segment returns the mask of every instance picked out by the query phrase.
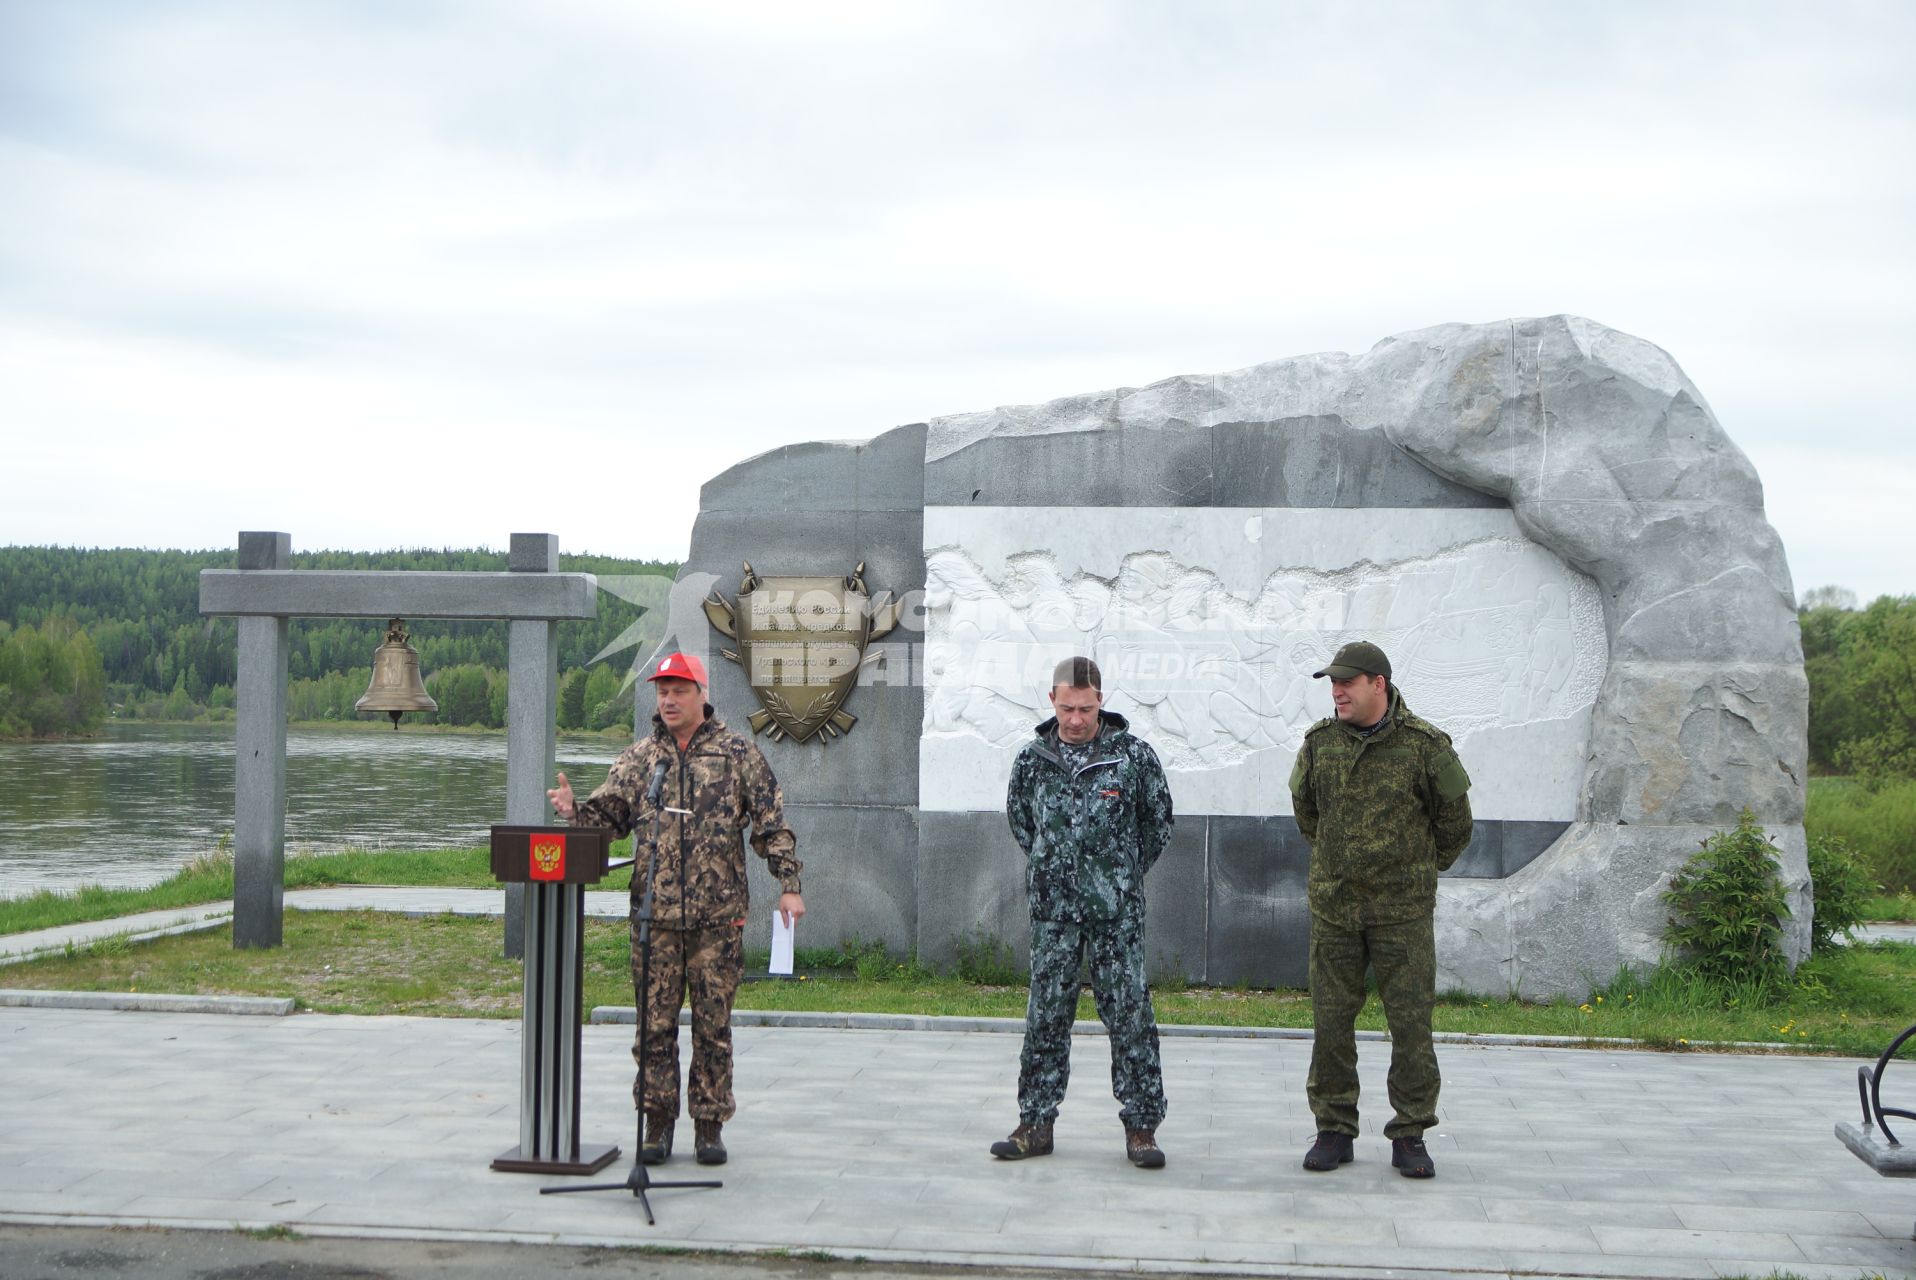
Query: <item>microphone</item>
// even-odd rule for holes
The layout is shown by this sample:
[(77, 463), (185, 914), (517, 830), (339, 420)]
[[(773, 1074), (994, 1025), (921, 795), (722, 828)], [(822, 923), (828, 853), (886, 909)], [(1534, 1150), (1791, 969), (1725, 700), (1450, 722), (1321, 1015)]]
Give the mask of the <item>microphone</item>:
[(648, 804), (654, 808), (658, 806), (661, 798), (664, 781), (669, 767), (669, 762), (663, 759), (658, 762), (648, 788), (646, 799)]

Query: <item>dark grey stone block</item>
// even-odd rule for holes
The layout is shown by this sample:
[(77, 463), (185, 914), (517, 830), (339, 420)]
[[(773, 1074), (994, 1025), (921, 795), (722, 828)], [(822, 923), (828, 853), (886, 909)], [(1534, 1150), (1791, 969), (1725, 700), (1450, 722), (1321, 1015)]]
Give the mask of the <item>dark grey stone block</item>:
[[(821, 732), (806, 741), (772, 740), (768, 732), (755, 737), (791, 804), (915, 805), (918, 797), (919, 732), (922, 721), (922, 689), (869, 684), (853, 689), (843, 708), (858, 719), (850, 731), (834, 739)], [(731, 728), (751, 736), (749, 716), (760, 707), (739, 666), (721, 659), (712, 673), (714, 705)]]
[[(788, 804), (785, 815), (798, 840), (798, 857), (805, 866), (800, 876), (807, 912), (794, 940), (799, 947), (828, 947), (850, 939), (882, 941), (893, 954), (904, 956), (914, 944), (917, 903), (918, 830), (915, 811), (907, 808), (842, 806), (827, 804)], [(746, 851), (753, 915), (747, 926), (747, 945), (754, 948), (769, 946), (769, 919), (781, 891), (749, 844)]]
[(1236, 422), (1219, 424), (1209, 432), (1216, 472), (1215, 505), (1258, 507), (1324, 507), (1337, 505), (1339, 479), (1343, 470), (1343, 438), (1352, 433), (1339, 419), (1300, 418), (1274, 422)]
[(750, 515), (776, 515), (784, 512), (857, 510), (857, 445), (845, 442), (809, 442), (779, 447), (737, 464), (706, 483), (701, 490), (701, 512), (734, 512)]
[(789, 512), (911, 510), (922, 509), (925, 425), (917, 424), (894, 429), (866, 442), (811, 442), (780, 447), (737, 464), (706, 483), (701, 490), (701, 512), (736, 512), (777, 517)]
[(241, 570), (286, 569), (291, 567), (290, 534), (283, 532), (259, 531), (243, 531), (239, 534), (237, 567)]
[(512, 533), (509, 540), (508, 570), (515, 572), (533, 572), (556, 573), (559, 567), (559, 540), (556, 535), (540, 533)]
[(1025, 875), (1026, 861), (1001, 813), (923, 813), (919, 814), (918, 951), (921, 962), (947, 969), (956, 962), (958, 939), (981, 935), (1008, 943), (1020, 967), (1028, 965), (1030, 934)]
[(1378, 429), (1354, 430), (1337, 417), (1302, 417), (1264, 422), (1229, 422), (1206, 427), (1173, 422), (1114, 424), (1101, 431), (989, 437), (927, 465), (925, 500), (932, 505), (1082, 505), (1087, 491), (1103, 494), (1099, 505), (1249, 507), (1495, 507), (1503, 500), (1450, 481), (1425, 468)]
[(1470, 843), (1452, 866), (1442, 874), (1449, 877), (1494, 878), (1504, 875), (1504, 825), (1497, 821), (1477, 820), (1474, 824)]
[(870, 440), (859, 449), (857, 467), (857, 510), (862, 512), (899, 511), (922, 511), (924, 505), (926, 424), (920, 423), (895, 428)]
[(1020, 437), (991, 437), (925, 465), (925, 505), (974, 506), (1077, 506), (1093, 499), (1103, 505), (1119, 505), (1108, 496), (1118, 491), (1114, 482), (1124, 474), (1123, 432), (1109, 430)]
[(391, 570), (387, 571), (263, 570), (203, 570), (200, 579), (200, 612), (212, 616), (253, 616), (436, 619), (588, 619), (596, 616), (597, 603), (591, 575), (572, 573), (519, 573)]
[(1173, 828), (1171, 842), (1145, 879), (1147, 918), (1145, 942), (1147, 969), (1153, 980), (1175, 975), (1193, 982), (1205, 982), (1209, 901), (1208, 837), (1210, 818), (1202, 814), (1178, 818)]
[(1571, 825), (1564, 821), (1478, 820), (1474, 824), (1471, 843), (1453, 866), (1442, 874), (1447, 877), (1495, 879), (1512, 875), (1537, 857)]
[(1205, 979), (1213, 985), (1247, 984), (1268, 987), (1305, 987), (1308, 973), (1309, 910), (1306, 895), (1309, 849), (1291, 816), (1253, 817), (1215, 816), (1210, 819), (1210, 925)]
[(1503, 847), (1501, 875), (1512, 876), (1549, 848), (1570, 826), (1570, 822), (1558, 821), (1552, 822), (1507, 820), (1501, 824)]
[(697, 570), (717, 574), (726, 597), (733, 598), (742, 575), (742, 563), (749, 561), (758, 573), (769, 576), (846, 574), (857, 564), (856, 524), (841, 511), (808, 509), (799, 503), (783, 507), (769, 505), (763, 510), (722, 510), (702, 512), (695, 521), (688, 558), (680, 573)]

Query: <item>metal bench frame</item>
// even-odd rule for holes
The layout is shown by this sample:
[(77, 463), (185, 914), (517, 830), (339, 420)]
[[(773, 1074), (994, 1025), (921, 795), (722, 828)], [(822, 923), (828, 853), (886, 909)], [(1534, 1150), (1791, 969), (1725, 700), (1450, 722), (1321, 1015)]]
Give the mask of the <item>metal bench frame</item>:
[(1916, 1177), (1916, 1149), (1900, 1143), (1888, 1123), (1887, 1117), (1916, 1121), (1916, 1111), (1882, 1105), (1881, 1082), (1888, 1065), (1905, 1043), (1916, 1037), (1916, 1025), (1912, 1025), (1893, 1040), (1873, 1066), (1858, 1067), (1858, 1088), (1862, 1114), (1861, 1122), (1839, 1122), (1835, 1128), (1836, 1135), (1850, 1151), (1885, 1177)]

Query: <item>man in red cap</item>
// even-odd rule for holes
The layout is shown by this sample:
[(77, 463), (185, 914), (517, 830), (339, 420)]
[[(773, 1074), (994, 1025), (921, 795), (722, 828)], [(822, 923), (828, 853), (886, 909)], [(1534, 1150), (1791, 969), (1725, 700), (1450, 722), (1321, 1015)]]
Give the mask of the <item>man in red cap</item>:
[(692, 655), (674, 653), (661, 660), (652, 676), (657, 704), (652, 733), (624, 751), (591, 797), (577, 802), (563, 771), (548, 794), (556, 815), (577, 825), (612, 828), (618, 835), (639, 832), (632, 892), (635, 909), (641, 893), (654, 812), (647, 793), (662, 767), (649, 990), (639, 990), (641, 957), (634, 920), (632, 961), (636, 1003), (646, 1023), (647, 1060), (641, 1063), (634, 1100), (645, 1116), (641, 1160), (656, 1165), (670, 1156), (679, 1103), (678, 1012), (690, 996), (693, 1050), (686, 1108), (694, 1119), (696, 1158), (701, 1165), (725, 1163), (721, 1126), (734, 1115), (730, 1018), (742, 970), (742, 930), (749, 905), (741, 830), (753, 827), (752, 844), (780, 885), (779, 910), (788, 924), (804, 914), (794, 836), (784, 821), (780, 788), (763, 754), (750, 739), (727, 729), (706, 700), (707, 678), (703, 663)]

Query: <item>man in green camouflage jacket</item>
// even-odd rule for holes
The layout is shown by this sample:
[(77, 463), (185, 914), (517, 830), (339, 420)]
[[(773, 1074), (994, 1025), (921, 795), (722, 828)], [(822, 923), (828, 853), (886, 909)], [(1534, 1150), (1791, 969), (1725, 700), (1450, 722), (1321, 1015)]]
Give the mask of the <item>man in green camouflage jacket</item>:
[[(645, 1116), (641, 1160), (654, 1165), (669, 1157), (680, 1098), (678, 1015), (681, 1002), (690, 997), (693, 1051), (686, 1108), (695, 1120), (695, 1156), (702, 1165), (726, 1162), (720, 1127), (733, 1116), (731, 1012), (742, 973), (742, 931), (749, 904), (741, 831), (753, 827), (752, 845), (780, 886), (779, 910), (788, 923), (804, 914), (794, 836), (784, 821), (781, 789), (758, 746), (713, 717), (702, 661), (677, 652), (663, 659), (652, 676), (657, 702), (653, 733), (622, 752), (603, 783), (588, 799), (576, 802), (563, 772), (549, 797), (557, 814), (575, 825), (608, 827), (620, 836), (636, 831), (631, 962), (637, 1002), (646, 1021), (646, 1054), (635, 1083), (635, 1101)], [(665, 765), (659, 817), (649, 990), (643, 990), (636, 913), (649, 856), (654, 813), (646, 794), (660, 763)]]
[(1440, 1077), (1430, 1030), (1436, 987), (1433, 921), (1438, 873), (1454, 863), (1471, 839), (1470, 781), (1445, 732), (1412, 714), (1391, 679), (1390, 663), (1378, 645), (1360, 641), (1345, 645), (1316, 677), (1330, 677), (1336, 716), (1316, 723), (1306, 734), (1289, 782), (1298, 826), (1311, 847), (1308, 897), (1311, 913), (1309, 972), (1315, 1033), (1306, 1093), (1319, 1131), (1303, 1165), (1324, 1172), (1350, 1161), (1358, 1123), (1358, 1079), (1354, 1020), (1365, 999), (1365, 965), (1373, 970), (1385, 1012), (1393, 1049), (1387, 1083), (1394, 1116), (1383, 1130), (1393, 1147), (1392, 1163), (1406, 1177), (1434, 1177), (1434, 1165), (1421, 1135), (1436, 1124)]
[(1028, 857), (1027, 884), (1031, 921), (1030, 989), (1019, 1084), (1020, 1124), (991, 1151), (1009, 1161), (1053, 1152), (1053, 1126), (1068, 1083), (1070, 1038), (1078, 998), (1080, 966), (1088, 950), (1094, 999), (1110, 1040), (1113, 1091), (1120, 1104), (1128, 1159), (1141, 1168), (1159, 1168), (1166, 1162), (1154, 1133), (1166, 1112), (1157, 1031), (1144, 968), (1145, 876), (1168, 843), (1173, 820), (1171, 795), (1157, 756), (1148, 744), (1129, 733), (1125, 718), (1102, 709), (1101, 672), (1088, 657), (1059, 664), (1050, 696), (1055, 716), (1041, 724), (1014, 761), (1006, 808), (1013, 835)]

